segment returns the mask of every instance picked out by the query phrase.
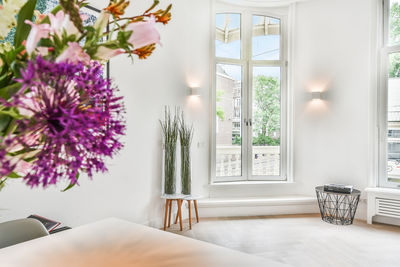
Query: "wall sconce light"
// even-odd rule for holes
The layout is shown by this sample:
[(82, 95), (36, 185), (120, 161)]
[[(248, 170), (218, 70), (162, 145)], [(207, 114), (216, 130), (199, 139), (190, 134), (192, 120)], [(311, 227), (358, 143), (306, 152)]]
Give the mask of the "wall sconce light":
[(200, 88), (198, 87), (189, 87), (189, 91), (188, 89), (189, 93), (187, 93), (191, 96), (200, 96)]
[(313, 92), (312, 91), (311, 96), (312, 101), (322, 100), (322, 92)]

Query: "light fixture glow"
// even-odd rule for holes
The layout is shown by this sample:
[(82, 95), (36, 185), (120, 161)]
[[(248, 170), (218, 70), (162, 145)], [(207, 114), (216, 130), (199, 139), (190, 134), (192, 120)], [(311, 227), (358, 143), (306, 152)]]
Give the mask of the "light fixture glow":
[(189, 87), (189, 95), (192, 96), (200, 96), (200, 88), (198, 87)]
[(321, 100), (322, 98), (322, 92), (312, 92), (311, 95), (312, 101), (314, 101)]

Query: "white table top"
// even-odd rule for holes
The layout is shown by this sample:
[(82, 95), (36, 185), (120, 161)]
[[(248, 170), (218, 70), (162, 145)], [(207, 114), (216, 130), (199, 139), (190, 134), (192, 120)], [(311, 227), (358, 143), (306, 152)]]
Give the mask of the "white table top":
[(164, 194), (160, 196), (162, 197), (160, 198), (165, 199), (171, 199), (175, 200), (176, 199), (193, 200), (197, 200), (203, 198), (201, 195), (196, 195), (192, 194), (188, 195), (180, 194)]
[(186, 200), (197, 200), (203, 198), (202, 196), (198, 195), (187, 195), (183, 198)]
[(277, 262), (253, 256), (204, 242), (118, 219), (110, 218), (45, 237), (33, 240), (9, 247), (0, 250), (0, 266), (5, 267), (13, 267), (26, 266), (33, 267), (52, 266), (63, 267), (94, 266), (98, 267), (107, 266), (115, 267), (119, 266), (174, 267), (186, 266), (195, 267), (212, 267), (221, 266), (238, 267), (249, 266), (253, 267), (280, 266), (287, 266)]
[(184, 199), (185, 195), (181, 194), (164, 194), (160, 196), (162, 197), (160, 198), (165, 199)]

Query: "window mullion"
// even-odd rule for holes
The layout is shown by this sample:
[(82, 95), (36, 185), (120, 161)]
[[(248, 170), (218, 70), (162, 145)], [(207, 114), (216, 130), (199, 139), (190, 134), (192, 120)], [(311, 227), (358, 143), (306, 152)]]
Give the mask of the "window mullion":
[(243, 106), (242, 108), (243, 116), (242, 121), (243, 129), (242, 133), (243, 135), (242, 140), (243, 144), (242, 148), (243, 162), (243, 175), (245, 180), (248, 180), (249, 174), (249, 167), (251, 166), (249, 162), (249, 131), (248, 122), (250, 117), (249, 104), (249, 67), (248, 63), (249, 55), (249, 49), (250, 47), (248, 35), (249, 29), (248, 17), (249, 19), (248, 11), (244, 11), (242, 14), (243, 18), (242, 22), (243, 36), (243, 54), (242, 52), (244, 64), (243, 79), (242, 95), (243, 99), (242, 102)]
[(252, 121), (251, 122), (247, 128), (248, 137), (247, 140), (248, 144), (247, 149), (247, 156), (248, 160), (247, 162), (248, 166), (247, 170), (248, 172), (247, 176), (247, 180), (251, 180), (252, 178), (252, 171), (253, 173), (252, 165), (253, 167), (252, 160), (253, 162), (252, 153), (253, 148), (252, 145), (252, 138), (253, 140), (252, 131), (253, 110), (252, 95), (252, 84), (253, 66), (250, 60), (247, 65), (248, 67), (248, 91), (247, 95), (248, 99), (247, 101), (248, 109), (248, 119)]
[(246, 172), (246, 179), (251, 181), (252, 175), (252, 127), (252, 123), (250, 123), (253, 118), (252, 117), (252, 65), (251, 61), (252, 57), (252, 37), (253, 33), (252, 20), (252, 13), (249, 11), (247, 11), (244, 16), (245, 26), (244, 30), (245, 34), (245, 39), (246, 49), (245, 53), (246, 57), (246, 65), (247, 69), (245, 73), (246, 77), (246, 87), (245, 94), (246, 102), (245, 100), (246, 105), (246, 109), (247, 113), (246, 116), (249, 123), (246, 127), (246, 135), (247, 133), (246, 139), (247, 143), (246, 148), (246, 165), (247, 163)]

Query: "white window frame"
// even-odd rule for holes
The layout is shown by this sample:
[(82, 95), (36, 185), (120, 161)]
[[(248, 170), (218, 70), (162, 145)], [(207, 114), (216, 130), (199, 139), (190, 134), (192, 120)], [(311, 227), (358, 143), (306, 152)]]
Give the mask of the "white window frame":
[[(212, 65), (211, 121), (210, 164), (210, 183), (246, 181), (250, 181), (292, 182), (292, 138), (291, 134), (292, 130), (292, 114), (293, 110), (289, 106), (291, 96), (288, 86), (288, 38), (289, 34), (288, 27), (289, 8), (257, 8), (234, 6), (221, 3), (215, 3), (212, 15), (211, 57)], [(252, 126), (245, 126), (245, 119), (251, 118), (252, 110), (252, 83), (251, 79), (253, 66), (262, 66), (266, 67), (279, 66), (281, 69), (281, 128), (280, 161), (280, 176), (258, 176), (252, 175), (252, 155)], [(242, 66), (242, 108), (241, 112), (242, 132), (242, 176), (216, 177), (216, 132), (215, 132), (217, 121), (214, 115), (216, 112), (216, 68), (217, 64), (229, 64)], [(280, 19), (281, 26), (280, 45), (280, 60), (252, 60), (252, 15), (266, 16)], [(241, 59), (220, 58), (215, 56), (215, 16), (219, 13), (232, 13), (241, 14)]]
[(379, 187), (400, 188), (400, 183), (392, 182), (388, 181), (387, 169), (388, 167), (388, 153), (387, 149), (388, 145), (388, 90), (389, 68), (389, 54), (396, 52), (400, 52), (400, 44), (396, 45), (389, 45), (389, 32), (390, 0), (382, 0), (382, 25), (380, 45), (379, 66), (379, 82), (378, 105), (378, 117), (379, 121), (378, 125), (379, 129), (379, 150), (378, 177), (379, 175), (378, 184)]

